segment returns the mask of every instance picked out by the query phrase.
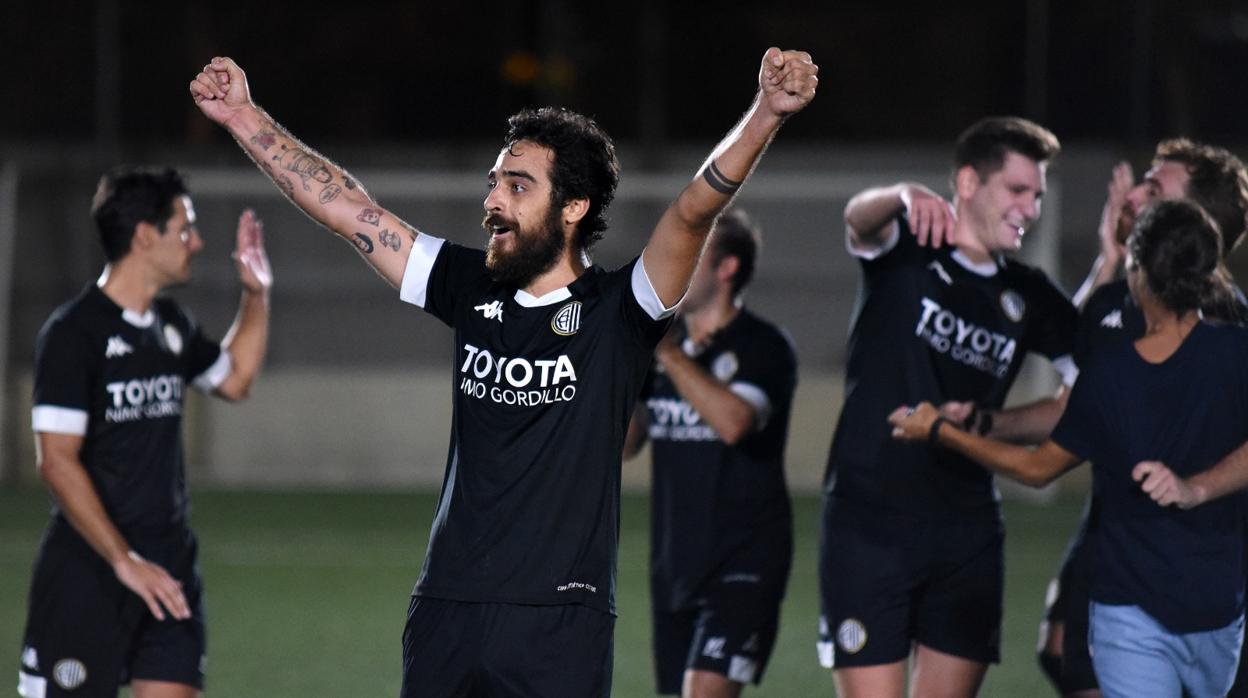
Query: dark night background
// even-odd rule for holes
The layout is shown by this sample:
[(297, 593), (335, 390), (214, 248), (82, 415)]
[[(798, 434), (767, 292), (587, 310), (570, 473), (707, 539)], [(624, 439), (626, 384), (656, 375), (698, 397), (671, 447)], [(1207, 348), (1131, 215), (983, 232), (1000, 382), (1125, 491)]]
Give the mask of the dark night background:
[(167, 3), (109, 0), (95, 3), (8, 2), (0, 12), (5, 78), (0, 85), (0, 141), (21, 142), (117, 140), (129, 145), (221, 142), (226, 137), (195, 114), (184, 86), (211, 54), (231, 54), (247, 71), (260, 102), (310, 142), (414, 144), (497, 139), (503, 117), (525, 104), (556, 103), (597, 115), (617, 140), (650, 143), (710, 139), (722, 132), (751, 92), (749, 76), (767, 45), (807, 49), (821, 66), (821, 94), (806, 116), (790, 124), (785, 137), (827, 142), (947, 141), (969, 122), (988, 113), (1021, 113), (1041, 120), (1067, 142), (1091, 140), (1140, 145), (1178, 132), (1217, 142), (1242, 142), (1248, 113), (1248, 3), (1228, 0), (1107, 2), (1023, 0), (944, 3), (852, 2), (589, 3), (554, 0), (459, 4), (365, 0), (328, 5), (228, 1)]

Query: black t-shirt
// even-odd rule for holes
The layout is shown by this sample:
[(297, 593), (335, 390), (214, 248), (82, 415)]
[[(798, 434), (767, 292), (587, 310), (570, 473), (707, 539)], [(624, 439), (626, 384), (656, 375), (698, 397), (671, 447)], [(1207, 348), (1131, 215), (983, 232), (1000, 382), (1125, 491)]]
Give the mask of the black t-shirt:
[[(656, 365), (652, 380), (643, 393), (649, 415), (649, 436), (652, 442), (651, 567), (654, 584), (670, 611), (685, 607), (695, 597), (701, 584), (743, 546), (764, 546), (772, 550), (778, 566), (786, 568), (791, 551), (792, 520), (784, 473), (784, 452), (796, 379), (796, 356), (788, 337), (773, 325), (742, 309), (734, 320), (715, 334), (692, 360), (755, 408), (761, 427), (734, 445), (726, 445), (690, 404), (682, 398), (669, 377)], [(686, 353), (694, 352), (686, 341)]]
[(1244, 576), (1244, 493), (1237, 493), (1186, 511), (1156, 505), (1131, 478), (1131, 471), (1139, 461), (1160, 460), (1184, 478), (1207, 469), (1248, 439), (1248, 328), (1198, 323), (1178, 350), (1160, 365), (1144, 361), (1129, 341), (1098, 349), (1085, 363), (1052, 439), (1065, 450), (1092, 462), (1099, 513), (1087, 536), (1096, 563), (1091, 598), (1102, 603), (1139, 605), (1172, 632), (1185, 633), (1222, 628), (1243, 612)]
[(84, 436), (80, 458), (112, 522), (125, 535), (186, 523), (188, 504), (181, 435), (183, 403), (189, 382), (203, 389), (215, 388), (230, 372), (229, 355), (202, 334), (197, 326), (171, 299), (157, 299), (143, 317), (120, 308), (93, 284), (73, 300), (57, 309), (45, 324), (37, 339), (32, 421), (34, 431)]
[(1069, 377), (1073, 375), (1072, 348), (1077, 315), (1067, 297), (1040, 271), (1004, 257), (988, 268), (976, 269), (953, 248), (919, 247), (903, 216), (898, 218), (895, 245), (872, 258), (860, 257), (862, 273), (860, 290), (851, 323), (845, 401), (835, 432), (824, 489), (832, 496), (875, 510), (930, 519), (948, 519), (977, 509), (986, 515), (996, 515), (996, 494), (989, 471), (951, 451), (891, 439), (887, 416), (899, 406), (921, 402), (972, 401), (987, 408), (1001, 407), (1028, 351), (1043, 354)]
[(422, 235), (408, 261), (401, 298), (426, 310), (456, 330), (452, 372), (453, 418), (446, 474), (423, 569), (413, 594), (457, 600), (542, 604), (576, 603), (614, 613), (615, 564), (618, 542), (620, 461), (628, 420), (644, 380), (654, 348), (668, 326), (669, 310), (663, 309), (638, 260), (612, 273), (593, 266), (571, 285), (539, 299), (491, 281), (483, 252)]

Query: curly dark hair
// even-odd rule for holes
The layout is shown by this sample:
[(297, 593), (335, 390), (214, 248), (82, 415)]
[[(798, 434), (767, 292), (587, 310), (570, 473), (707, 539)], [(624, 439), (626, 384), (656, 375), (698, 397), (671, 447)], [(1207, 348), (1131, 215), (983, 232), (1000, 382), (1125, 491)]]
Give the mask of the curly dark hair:
[(1056, 157), (1060, 150), (1060, 144), (1056, 136), (1047, 129), (1031, 121), (1018, 117), (1008, 116), (987, 117), (970, 126), (958, 137), (955, 147), (954, 172), (968, 165), (974, 168), (982, 181), (1003, 167), (1008, 152), (1015, 152), (1039, 163), (1044, 163)]
[(1248, 226), (1248, 171), (1241, 160), (1225, 149), (1192, 141), (1186, 138), (1164, 140), (1157, 146), (1154, 157), (1154, 164), (1170, 161), (1184, 165), (1190, 177), (1187, 187), (1187, 196), (1206, 210), (1219, 226), (1222, 235), (1223, 253), (1227, 254), (1237, 246)]
[(167, 220), (173, 215), (175, 198), (188, 193), (183, 176), (172, 168), (155, 169), (124, 165), (112, 169), (100, 179), (90, 209), (107, 261), (113, 263), (129, 254), (136, 226), (141, 222), (152, 224), (163, 234)]
[(1133, 262), (1132, 270), (1143, 269), (1149, 291), (1167, 308), (1176, 313), (1199, 309), (1218, 294), (1220, 283), (1221, 237), (1217, 224), (1203, 208), (1188, 200), (1161, 201), (1146, 210), (1137, 222), (1127, 242)]
[(544, 107), (535, 110), (526, 109), (509, 118), (505, 146), (509, 149), (520, 141), (529, 141), (549, 149), (555, 154), (551, 172), (552, 187), (551, 204), (560, 208), (571, 200), (583, 198), (589, 200), (589, 209), (577, 226), (577, 242), (581, 249), (587, 251), (601, 238), (608, 225), (605, 213), (614, 196), (619, 177), (619, 165), (612, 140), (592, 118), (562, 108)]

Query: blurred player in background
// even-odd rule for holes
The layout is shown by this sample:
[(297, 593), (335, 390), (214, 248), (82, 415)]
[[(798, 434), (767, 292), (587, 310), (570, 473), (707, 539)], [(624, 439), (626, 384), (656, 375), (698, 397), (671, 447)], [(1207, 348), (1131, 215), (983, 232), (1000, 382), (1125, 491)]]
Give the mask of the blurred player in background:
[(260, 369), (267, 345), (271, 275), (258, 218), (248, 210), (240, 218), (234, 255), (243, 292), (237, 318), (222, 343), (213, 342), (175, 302), (160, 295), (164, 289), (189, 282), (193, 257), (204, 248), (192, 202), (181, 177), (176, 171), (119, 168), (103, 176), (90, 209), (108, 262), (100, 279), (53, 313), (39, 334), (36, 351), (33, 421), (40, 475), (55, 499), (52, 519), (38, 551), (30, 594), (17, 693), (26, 698), (69, 696), (114, 697), (126, 682), (133, 698), (187, 698), (201, 693), (206, 652), (202, 585), (197, 568), (197, 540), (188, 526), (189, 505), (183, 459), (182, 422), (184, 396), (191, 385), (229, 400), (245, 399)]
[(744, 292), (752, 278), (761, 244), (760, 232), (739, 208), (724, 214), (717, 222), (678, 314), (679, 321), (656, 350), (654, 369), (631, 424), (624, 454), (631, 458), (649, 437), (652, 451), (651, 594), (657, 686), (659, 694), (682, 694), (687, 698), (738, 697), (746, 683), (759, 683), (775, 642), (792, 556), (792, 517), (784, 472), (784, 455), (796, 378), (796, 356), (788, 336), (744, 307)]
[[(1003, 594), (1003, 529), (992, 476), (963, 456), (891, 441), (885, 417), (900, 403), (963, 401), (1000, 408), (1028, 351), (1047, 357), (1068, 383), (1076, 376), (1071, 355), (1076, 314), (1072, 304), (1042, 272), (1009, 259), (1040, 212), (1048, 162), (1059, 152), (1058, 140), (1043, 127), (1016, 117), (994, 117), (975, 123), (959, 137), (955, 150), (952, 204), (923, 186), (904, 182), (859, 193), (846, 205), (847, 249), (861, 262), (863, 280), (851, 327), (845, 401), (835, 433), (826, 476), (821, 555), (820, 658), (834, 673), (838, 696), (899, 697), (905, 693), (908, 658), (913, 695), (974, 695), (990, 663), (998, 662)], [(1026, 429), (1020, 424), (999, 423), (997, 428)]]

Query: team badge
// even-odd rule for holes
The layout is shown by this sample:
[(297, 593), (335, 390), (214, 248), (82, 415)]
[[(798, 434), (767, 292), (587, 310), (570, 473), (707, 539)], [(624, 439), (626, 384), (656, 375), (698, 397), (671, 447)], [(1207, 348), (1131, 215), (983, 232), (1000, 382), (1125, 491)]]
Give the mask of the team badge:
[(582, 305), (581, 301), (572, 301), (559, 309), (551, 320), (551, 329), (560, 336), (569, 336), (576, 333), (580, 329)]
[(177, 328), (171, 325), (165, 325), (163, 331), (167, 346), (170, 352), (176, 355), (180, 355), (183, 348), (183, 340), (181, 335)]
[(739, 368), (739, 362), (734, 352), (726, 351), (715, 358), (712, 363), (711, 370), (712, 374), (721, 382), (727, 382), (735, 375)]
[(836, 638), (838, 644), (842, 650), (850, 654), (854, 654), (860, 651), (865, 645), (867, 641), (867, 631), (861, 622), (856, 619), (850, 618), (842, 622), (838, 628)]
[(77, 689), (84, 684), (87, 678), (87, 671), (85, 665), (79, 660), (71, 658), (59, 660), (54, 666), (52, 674), (57, 685), (68, 691)]
[(1012, 290), (1007, 290), (1002, 292), (1000, 299), (1001, 308), (1007, 317), (1014, 322), (1020, 322), (1024, 315), (1026, 307), (1023, 299), (1018, 293)]

